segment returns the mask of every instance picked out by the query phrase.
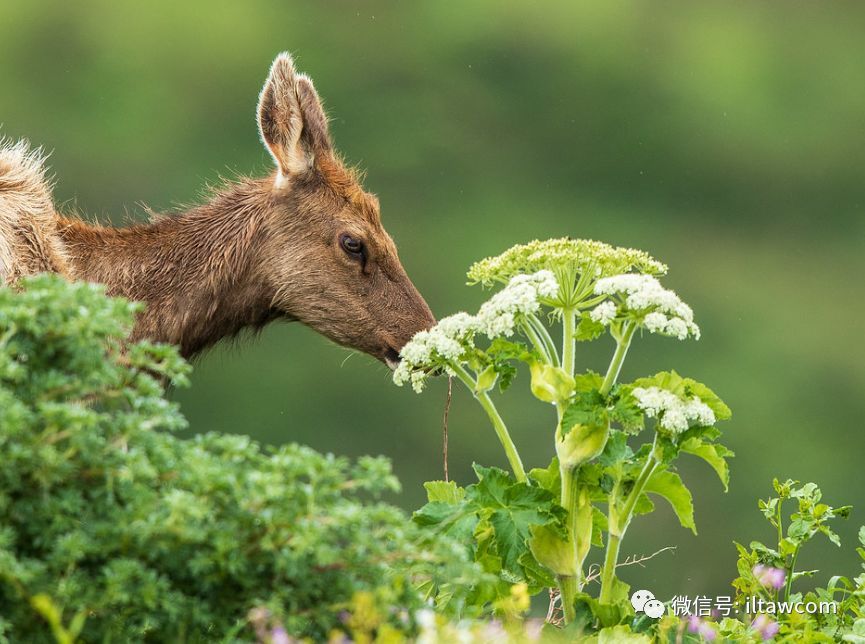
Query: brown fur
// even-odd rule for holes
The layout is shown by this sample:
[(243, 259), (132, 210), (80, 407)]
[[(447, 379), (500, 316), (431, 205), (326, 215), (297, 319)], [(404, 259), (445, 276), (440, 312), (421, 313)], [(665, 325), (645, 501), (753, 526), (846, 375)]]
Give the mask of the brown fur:
[[(416, 332), (431, 325), (435, 318), (403, 270), (393, 241), (381, 225), (377, 199), (363, 190), (356, 177), (343, 166), (332, 149), (325, 115), (310, 79), (296, 73), (291, 60), (285, 53), (276, 59), (259, 101), (259, 132), (277, 164), (277, 173), (263, 179), (243, 179), (224, 188), (207, 203), (177, 215), (155, 217), (151, 223), (120, 228), (98, 226), (54, 213), (40, 157), (22, 144), (0, 146), (0, 281), (12, 282), (21, 276), (50, 270), (73, 278), (106, 284), (110, 293), (147, 303), (132, 336), (177, 344), (185, 356), (193, 356), (223, 338), (280, 318), (301, 321), (340, 344), (362, 350), (393, 366), (400, 348)], [(345, 251), (340, 240), (346, 235), (364, 243), (365, 261)]]

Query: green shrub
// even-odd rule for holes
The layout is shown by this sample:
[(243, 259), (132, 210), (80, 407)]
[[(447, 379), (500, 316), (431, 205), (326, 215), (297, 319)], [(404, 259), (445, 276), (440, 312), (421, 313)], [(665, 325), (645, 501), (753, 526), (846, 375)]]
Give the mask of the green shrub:
[(295, 445), (267, 449), (242, 436), (207, 434), (185, 441), (165, 432), (186, 426), (176, 406), (163, 398), (163, 383), (184, 384), (189, 369), (173, 348), (142, 343), (124, 346), (138, 305), (106, 297), (99, 288), (43, 276), (25, 282), (21, 291), (0, 290), (0, 641), (177, 641), (250, 640), (256, 638), (247, 616), (256, 607), (259, 628), (266, 608), (269, 624), (282, 623), (289, 634), (321, 639), (337, 628), (351, 635), (412, 631), (415, 611), (424, 601), (415, 587), (448, 588), (453, 610), (464, 609), (463, 590), (478, 581), (459, 547), (437, 537), (434, 541), (396, 509), (375, 499), (379, 493), (399, 486), (385, 460), (365, 457), (354, 463)]

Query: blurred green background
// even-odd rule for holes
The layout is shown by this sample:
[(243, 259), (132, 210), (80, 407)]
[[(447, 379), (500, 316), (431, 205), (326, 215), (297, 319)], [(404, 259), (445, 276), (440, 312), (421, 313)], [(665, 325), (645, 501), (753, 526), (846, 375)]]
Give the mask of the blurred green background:
[[(860, 3), (679, 2), (437, 3), (89, 1), (85, 2), (4, 2), (0, 11), (0, 121), (7, 136), (25, 136), (51, 150), (59, 200), (92, 216), (118, 223), (144, 217), (141, 202), (160, 210), (192, 202), (221, 175), (269, 172), (269, 159), (257, 139), (253, 108), (273, 55), (288, 48), (312, 77), (329, 108), (335, 140), (348, 159), (369, 171), (365, 185), (381, 197), (385, 225), (397, 240), (406, 269), (438, 315), (477, 307), (485, 293), (463, 285), (469, 263), (528, 239), (567, 235), (594, 238), (647, 250), (671, 266), (668, 282), (695, 308), (704, 338), (697, 344), (647, 336), (633, 347), (623, 377), (630, 378), (671, 367), (708, 383), (734, 408), (725, 439), (737, 451), (728, 495), (703, 463), (682, 462), (683, 476), (695, 493), (699, 538), (680, 528), (666, 507), (634, 525), (623, 551), (643, 555), (672, 544), (678, 551), (622, 572), (623, 579), (666, 599), (675, 594), (727, 594), (736, 570), (732, 540), (772, 539), (755, 501), (768, 495), (773, 475), (817, 481), (829, 502), (856, 504), (841, 551), (826, 543), (802, 555), (801, 564), (830, 574), (859, 572), (854, 547), (856, 526), (865, 523), (863, 294), (865, 222), (865, 6)], [(410, 509), (423, 502), (422, 481), (441, 477), (441, 420), (446, 384), (437, 381), (423, 397), (393, 386), (385, 367), (336, 347), (301, 326), (273, 324), (260, 338), (220, 347), (196, 362), (192, 389), (174, 392), (195, 431), (243, 432), (270, 443), (297, 441), (340, 454), (389, 455), (406, 489), (395, 501)], [(451, 473), (468, 484), (471, 462), (506, 465), (485, 418), (465, 391), (456, 387), (450, 425)], [(551, 411), (524, 393), (524, 372), (502, 407), (528, 465), (547, 464), (552, 448)], [(580, 366), (601, 369), (613, 347), (599, 343), (579, 353)]]

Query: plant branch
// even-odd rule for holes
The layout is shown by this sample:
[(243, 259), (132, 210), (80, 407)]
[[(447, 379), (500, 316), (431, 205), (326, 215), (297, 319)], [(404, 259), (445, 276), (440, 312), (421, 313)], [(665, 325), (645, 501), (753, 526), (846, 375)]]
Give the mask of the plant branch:
[(657, 454), (659, 447), (658, 436), (656, 433), (651, 452), (648, 456), (645, 464), (626, 499), (620, 514), (614, 510), (615, 498), (611, 496), (609, 515), (608, 543), (602, 575), (601, 588), (599, 599), (602, 603), (609, 603), (611, 599), (620, 546), (631, 520), (635, 506), (648, 481), (660, 463)]
[(575, 321), (576, 313), (574, 309), (565, 309), (562, 312), (563, 326), (562, 367), (568, 375), (573, 376), (575, 363)]
[(486, 412), (503, 447), (514, 475), (519, 482), (526, 482), (527, 478), (524, 467), (516, 447), (510, 435), (504, 422), (491, 399), (486, 391), (478, 392), (476, 386), (476, 380), (466, 370), (462, 365), (455, 363), (450, 363), (450, 368), (470, 390)]
[(554, 366), (560, 366), (560, 361), (558, 352), (554, 342), (549, 332), (546, 327), (536, 315), (532, 314), (527, 316), (528, 323), (533, 327), (545, 346)]
[(624, 331), (620, 339), (617, 340), (617, 346), (607, 371), (602, 385), (600, 389), (600, 393), (605, 396), (610, 392), (617, 379), (631, 342), (634, 333), (637, 328), (635, 322), (626, 322)]

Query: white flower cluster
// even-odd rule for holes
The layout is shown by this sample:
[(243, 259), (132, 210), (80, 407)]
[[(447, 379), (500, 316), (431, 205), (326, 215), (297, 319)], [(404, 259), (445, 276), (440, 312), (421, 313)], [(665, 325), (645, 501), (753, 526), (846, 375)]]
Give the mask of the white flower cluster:
[(605, 326), (609, 325), (615, 318), (618, 313), (618, 309), (614, 302), (607, 300), (596, 306), (593, 310), (589, 312), (589, 317), (594, 321), (600, 323)]
[(625, 274), (599, 279), (595, 285), (594, 292), (599, 295), (615, 296), (620, 301), (618, 306), (609, 300), (601, 303), (590, 312), (590, 318), (607, 326), (620, 312), (629, 311), (643, 315), (643, 324), (648, 331), (672, 336), (682, 340), (691, 335), (699, 340), (700, 328), (693, 322), (693, 310), (680, 299), (674, 291), (664, 288), (656, 278), (650, 275), (638, 274)]
[(657, 417), (661, 427), (675, 433), (685, 432), (693, 422), (701, 426), (712, 426), (716, 420), (714, 413), (699, 397), (695, 396), (688, 400), (683, 400), (678, 396), (667, 390), (652, 386), (647, 388), (636, 387), (632, 392), (640, 408), (650, 417)]
[(476, 316), (461, 312), (442, 319), (431, 329), (419, 332), (400, 351), (401, 362), (393, 373), (393, 382), (399, 386), (410, 382), (414, 390), (419, 393), (423, 390), (430, 369), (442, 366), (446, 369), (449, 362), (457, 362), (466, 350), (471, 347), (474, 334), (480, 332), (492, 338), (512, 335), (520, 316), (534, 313), (539, 310), (541, 299), (553, 297), (558, 290), (558, 283), (551, 271), (543, 270), (530, 275), (518, 275), (512, 278), (504, 289), (497, 293), (483, 305)]
[(537, 312), (540, 307), (540, 298), (552, 298), (558, 292), (558, 284), (552, 272), (548, 270), (542, 270), (530, 275), (521, 274), (511, 278), (506, 287), (497, 293), (488, 301), (482, 305), (477, 316), (478, 329), (491, 339), (502, 336), (512, 336), (519, 314), (527, 315)]
[(466, 348), (466, 344), (477, 329), (477, 319), (465, 312), (460, 312), (442, 319), (431, 329), (418, 332), (403, 348), (400, 353), (401, 360), (393, 375), (393, 382), (399, 386), (409, 382), (418, 394), (423, 390), (429, 369), (439, 363), (458, 360)]

